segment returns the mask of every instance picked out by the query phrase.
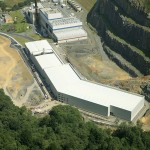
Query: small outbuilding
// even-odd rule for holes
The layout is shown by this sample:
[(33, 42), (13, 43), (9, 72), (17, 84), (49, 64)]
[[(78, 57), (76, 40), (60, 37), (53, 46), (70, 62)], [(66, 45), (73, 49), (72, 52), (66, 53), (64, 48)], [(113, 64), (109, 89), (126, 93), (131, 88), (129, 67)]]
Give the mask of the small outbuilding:
[(4, 22), (7, 23), (14, 23), (14, 21), (12, 17), (8, 14), (5, 14), (4, 17)]

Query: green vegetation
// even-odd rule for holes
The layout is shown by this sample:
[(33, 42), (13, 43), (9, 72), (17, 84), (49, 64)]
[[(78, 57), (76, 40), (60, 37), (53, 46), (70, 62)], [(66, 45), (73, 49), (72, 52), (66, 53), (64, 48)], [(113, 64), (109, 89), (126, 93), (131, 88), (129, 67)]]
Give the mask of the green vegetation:
[(8, 6), (2, 1), (0, 1), (0, 7), (2, 11), (5, 11), (6, 10), (6, 6)]
[(109, 129), (101, 129), (97, 127), (97, 126), (90, 122), (85, 123), (83, 119), (78, 110), (69, 106), (59, 106), (55, 107), (50, 111), (48, 115), (42, 118), (37, 118), (33, 116), (29, 111), (27, 111), (25, 107), (19, 108), (13, 105), (13, 104), (9, 97), (4, 94), (3, 90), (0, 90), (0, 149), (3, 150), (17, 150), (15, 149), (22, 150), (150, 150), (150, 132), (144, 132), (140, 126), (136, 126), (123, 124), (116, 130), (112, 131)]
[(45, 39), (45, 38), (37, 34), (31, 33), (33, 34), (28, 35), (31, 37), (35, 40), (38, 40)]
[(150, 12), (150, 0), (131, 0), (133, 1), (129, 0), (127, 1), (130, 1), (131, 4), (137, 6), (138, 9), (139, 6), (144, 7), (146, 12)]
[(17, 4), (25, 1), (26, 0), (5, 0), (5, 4), (9, 7), (11, 7)]
[(11, 31), (15, 32), (14, 31), (18, 33), (24, 32), (30, 29), (30, 25), (27, 23), (26, 22), (26, 21), (23, 15), (20, 10), (16, 10), (18, 11), (10, 11), (9, 13), (11, 17), (12, 15), (12, 17), (14, 21), (14, 23), (5, 24), (0, 26), (0, 30), (4, 32), (13, 32)]
[(97, 0), (77, 0), (77, 2), (83, 6), (87, 11), (90, 11), (91, 9), (94, 5), (96, 1)]
[(21, 10), (16, 10), (18, 11), (12, 11), (8, 13), (13, 17), (15, 29), (15, 32), (21, 33), (19, 32), (26, 32), (24, 31), (28, 30), (29, 26), (29, 24), (27, 24), (23, 15), (20, 11)]
[(150, 0), (144, 0), (144, 6), (147, 12), (150, 12)]
[(26, 42), (29, 42), (29, 40), (23, 37), (18, 36), (14, 35), (12, 35), (14, 39), (15, 38), (21, 45), (25, 45)]
[(15, 16), (16, 18), (16, 24), (18, 21), (19, 23), (24, 22), (25, 22), (25, 18), (24, 18), (23, 14), (21, 14), (20, 10), (16, 10), (18, 11), (10, 11), (9, 14), (11, 15), (14, 20), (15, 20)]
[(14, 31), (15, 29), (15, 28), (14, 24), (3, 24), (5, 25), (1, 25), (0, 28), (1, 31), (4, 32)]
[(0, 6), (3, 11), (5, 11), (7, 7), (7, 11), (8, 9), (11, 10), (17, 10), (23, 7), (28, 5), (32, 2), (34, 2), (34, 0), (2, 0), (4, 1), (0, 1)]
[(34, 2), (34, 0), (10, 0), (12, 1), (8, 0), (5, 0), (5, 3), (6, 5), (14, 10), (20, 9), (22, 7), (30, 4), (30, 2)]

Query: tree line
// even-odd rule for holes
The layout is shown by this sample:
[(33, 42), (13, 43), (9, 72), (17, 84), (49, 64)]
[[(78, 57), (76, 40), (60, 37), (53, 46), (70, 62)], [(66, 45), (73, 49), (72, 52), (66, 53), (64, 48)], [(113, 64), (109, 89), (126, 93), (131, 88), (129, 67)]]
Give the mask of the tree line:
[[(21, 9), (22, 8), (25, 6), (29, 5), (32, 3), (30, 2), (35, 2), (35, 0), (25, 0), (21, 2), (19, 2), (15, 4), (10, 8), (9, 7), (9, 11), (12, 10), (12, 11)], [(5, 2), (6, 1), (0, 1), (0, 9), (1, 7), (2, 11), (6, 11), (7, 5)], [(40, 0), (36, 0), (38, 1)]]
[[(19, 2), (19, 3), (14, 5), (12, 8), (13, 12), (15, 10), (18, 10), (25, 6), (30, 5), (32, 1), (33, 2), (36, 0), (25, 0), (21, 2)], [(38, 0), (38, 1), (39, 1), (40, 0)]]
[(102, 129), (97, 127), (94, 123), (90, 122), (85, 122), (83, 118), (77, 109), (73, 108), (70, 106), (64, 106), (60, 105), (53, 108), (49, 113), (49, 114), (44, 117), (40, 118), (33, 116), (31, 112), (24, 107), (20, 108), (14, 106), (10, 98), (4, 94), (3, 90), (0, 90), (0, 149), (3, 150), (64, 150), (150, 150), (150, 132), (146, 132), (142, 130), (140, 126), (127, 125), (124, 123), (122, 124), (114, 131), (110, 129)]

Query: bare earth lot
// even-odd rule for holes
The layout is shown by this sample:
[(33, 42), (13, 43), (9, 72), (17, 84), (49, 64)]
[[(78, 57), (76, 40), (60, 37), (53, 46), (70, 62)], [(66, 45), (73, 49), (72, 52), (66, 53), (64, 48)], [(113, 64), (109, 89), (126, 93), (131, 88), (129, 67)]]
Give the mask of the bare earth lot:
[(36, 100), (40, 99), (40, 96), (42, 99), (42, 94), (38, 88), (38, 87), (35, 82), (33, 77), (26, 66), (16, 49), (11, 48), (9, 47), (11, 42), (7, 38), (0, 36), (0, 79), (0, 88), (3, 88), (6, 94), (10, 96), (12, 99), (15, 105), (20, 106), (30, 103), (28, 101), (32, 99)]
[(130, 76), (123, 70), (116, 66), (113, 62), (107, 61), (105, 61), (101, 60), (100, 56), (99, 56), (96, 54), (86, 54), (82, 55), (77, 53), (72, 53), (71, 55), (70, 53), (69, 59), (70, 61), (81, 74), (89, 80), (92, 80), (96, 82), (101, 82), (101, 83), (105, 81), (105, 80), (109, 81), (110, 80), (125, 80), (130, 78)]

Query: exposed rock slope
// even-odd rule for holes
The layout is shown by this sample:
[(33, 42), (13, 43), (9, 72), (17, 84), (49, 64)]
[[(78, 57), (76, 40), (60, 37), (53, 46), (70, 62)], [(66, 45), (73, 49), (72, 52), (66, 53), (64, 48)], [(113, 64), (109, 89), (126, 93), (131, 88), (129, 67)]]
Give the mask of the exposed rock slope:
[[(150, 23), (150, 19), (148, 19), (148, 15), (145, 11), (143, 6), (138, 3), (137, 2), (134, 6), (134, 1), (128, 0), (97, 0), (96, 4), (95, 5), (88, 15), (87, 19), (90, 24), (96, 29), (102, 38), (104, 42), (104, 49), (105, 51), (111, 59), (115, 61), (118, 65), (127, 71), (133, 76), (148, 75), (150, 74)], [(120, 55), (121, 58), (116, 57), (116, 54)], [(124, 60), (129, 63), (126, 63), (122, 62), (122, 60)]]
[(144, 76), (146, 77), (141, 77), (135, 78), (128, 80), (121, 80), (123, 81), (119, 80), (115, 81), (110, 82), (112, 81), (106, 82), (105, 80), (105, 84), (108, 84), (122, 89), (128, 91), (133, 92), (144, 95), (146, 100), (148, 100), (150, 103), (150, 76)]

